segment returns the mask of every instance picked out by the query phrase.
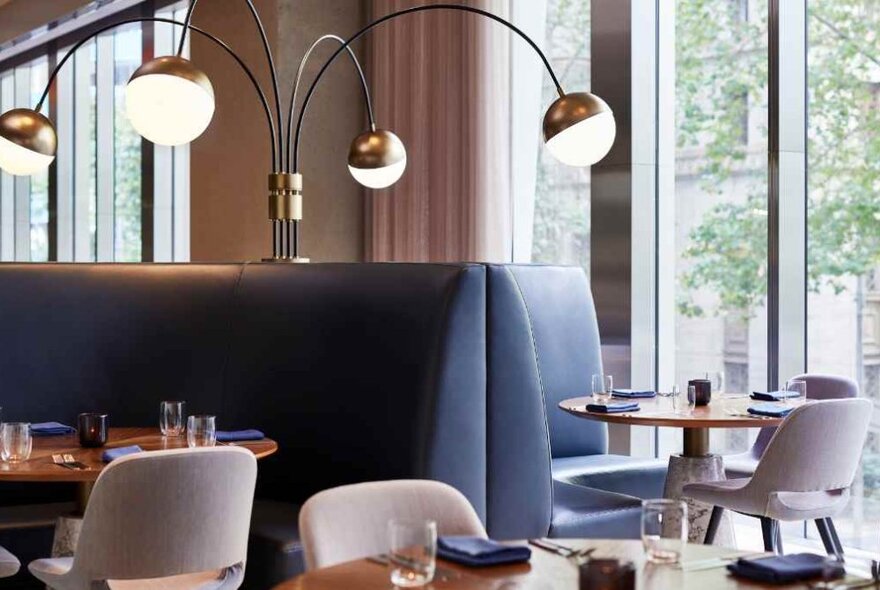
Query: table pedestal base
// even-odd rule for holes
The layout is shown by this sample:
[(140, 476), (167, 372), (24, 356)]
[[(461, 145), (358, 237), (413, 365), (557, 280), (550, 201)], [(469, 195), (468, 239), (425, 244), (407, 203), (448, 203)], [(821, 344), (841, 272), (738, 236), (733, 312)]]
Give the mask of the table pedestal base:
[[(688, 517), (689, 521), (688, 538), (689, 542), (703, 543), (711, 513), (711, 506), (688, 499), (682, 498), (682, 489), (685, 484), (706, 481), (714, 481), (726, 479), (723, 467), (722, 458), (717, 455), (710, 455), (694, 457), (678, 455), (670, 455), (663, 497), (673, 499), (684, 499), (688, 507)], [(735, 547), (735, 540), (731, 521), (726, 510), (716, 534), (714, 544)]]
[(71, 557), (74, 555), (82, 527), (83, 520), (81, 516), (71, 515), (59, 517), (56, 522), (51, 554), (52, 557)]

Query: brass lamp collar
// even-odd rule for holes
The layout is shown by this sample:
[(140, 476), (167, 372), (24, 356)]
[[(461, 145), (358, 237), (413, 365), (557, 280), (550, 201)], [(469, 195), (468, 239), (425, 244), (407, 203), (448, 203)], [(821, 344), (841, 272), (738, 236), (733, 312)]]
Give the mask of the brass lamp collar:
[(553, 137), (572, 126), (598, 114), (611, 111), (610, 107), (600, 98), (588, 92), (577, 92), (568, 94), (563, 94), (553, 102), (546, 112), (543, 121), (543, 130), (544, 140), (548, 141)]

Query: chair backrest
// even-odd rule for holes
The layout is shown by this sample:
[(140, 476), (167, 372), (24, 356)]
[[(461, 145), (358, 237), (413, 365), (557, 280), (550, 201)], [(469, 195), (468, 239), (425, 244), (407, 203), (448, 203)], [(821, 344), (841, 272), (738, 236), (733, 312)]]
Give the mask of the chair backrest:
[(828, 491), (850, 488), (855, 476), (873, 410), (873, 403), (864, 399), (839, 399), (816, 401), (807, 403), (794, 409), (778, 428), (759, 462), (749, 486), (762, 494), (784, 491), (793, 492)]
[[(858, 397), (859, 391), (858, 384), (852, 379), (841, 376), (822, 374), (801, 374), (792, 378), (792, 380), (802, 380), (806, 382), (806, 395), (808, 399), (822, 400), (827, 399), (842, 399)], [(751, 451), (753, 456), (760, 457), (764, 452), (777, 428), (771, 427), (761, 429)]]
[(257, 471), (256, 458), (244, 448), (224, 447), (184, 449), (134, 454), (118, 459), (106, 467), (96, 482), (85, 514), (71, 575), (90, 581), (161, 578), (174, 575), (215, 570), (240, 564), (246, 560), (249, 529)]
[(426, 480), (397, 480), (347, 485), (323, 491), (311, 497), (302, 507), (299, 517), (300, 534), (304, 549), (307, 570), (322, 567), (389, 551), (388, 522), (392, 519), (419, 520), (435, 520), (440, 535), (469, 535), (485, 537), (485, 529), (470, 503), (458, 490), (444, 483)]

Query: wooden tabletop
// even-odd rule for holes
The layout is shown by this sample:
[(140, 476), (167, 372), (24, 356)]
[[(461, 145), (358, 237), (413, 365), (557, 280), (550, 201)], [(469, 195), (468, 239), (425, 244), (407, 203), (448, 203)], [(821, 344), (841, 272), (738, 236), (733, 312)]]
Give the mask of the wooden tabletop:
[[(688, 544), (682, 560), (686, 568), (702, 564), (704, 569), (685, 571), (678, 566), (646, 564), (641, 541), (594, 540), (553, 540), (558, 543), (577, 548), (596, 547), (593, 558), (613, 558), (633, 561), (638, 576), (636, 587), (641, 590), (702, 589), (724, 590), (780, 587), (739, 581), (728, 574), (725, 565), (740, 555), (756, 556), (756, 554), (715, 546)], [(578, 571), (576, 566), (565, 558), (532, 546), (532, 558), (528, 564), (479, 568), (467, 568), (439, 560), (437, 574), (431, 585), (425, 588), (458, 590), (541, 589), (563, 589), (570, 590), (578, 588)], [(312, 571), (276, 586), (275, 590), (387, 590), (391, 587), (388, 568), (368, 560), (359, 560)], [(802, 584), (784, 587), (806, 587)]]
[[(559, 407), (570, 414), (583, 418), (610, 423), (649, 426), (658, 426), (684, 428), (754, 428), (777, 426), (782, 423), (782, 418), (773, 418), (744, 416), (749, 406), (760, 403), (771, 403), (782, 406), (781, 402), (757, 402), (742, 394), (714, 395), (710, 405), (696, 407), (691, 415), (676, 414), (673, 410), (671, 399), (667, 397), (658, 397), (638, 400), (640, 408), (639, 412), (612, 414), (587, 411), (585, 405), (592, 402), (592, 397), (580, 397), (565, 400), (559, 403)], [(792, 407), (804, 402), (793, 402)]]
[[(158, 428), (109, 428), (109, 442), (102, 448), (84, 448), (80, 446), (76, 434), (60, 436), (33, 436), (33, 450), (29, 460), (21, 463), (12, 463), (0, 462), (0, 481), (41, 482), (94, 482), (107, 464), (102, 461), (102, 453), (109, 448), (137, 445), (146, 451), (182, 448), (187, 447), (186, 437), (163, 437)], [(240, 442), (233, 445), (251, 450), (259, 460), (276, 452), (278, 448), (277, 443), (269, 438), (258, 441)], [(53, 463), (52, 454), (70, 453), (78, 460), (89, 466), (88, 470), (71, 470)]]

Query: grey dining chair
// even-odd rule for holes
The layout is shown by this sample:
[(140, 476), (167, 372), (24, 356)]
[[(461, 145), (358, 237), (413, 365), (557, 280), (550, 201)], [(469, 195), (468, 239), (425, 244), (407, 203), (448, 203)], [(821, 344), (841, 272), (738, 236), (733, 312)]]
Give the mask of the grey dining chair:
[(299, 514), (299, 527), (305, 555), (306, 569), (314, 569), (386, 552), (389, 548), (388, 523), (390, 519), (418, 520), (434, 520), (437, 524), (438, 534), (486, 537), (486, 532), (476, 512), (462, 493), (447, 484), (428, 480), (396, 480), (347, 485), (319, 492), (307, 500)]
[(29, 563), (31, 573), (50, 587), (59, 590), (92, 590), (96, 588), (132, 589), (150, 587), (231, 590), (241, 586), (247, 551), (248, 535), (257, 471), (256, 459), (249, 450), (224, 446), (139, 453), (114, 460), (98, 477), (85, 513), (76, 552), (73, 557), (41, 559)]
[(16, 557), (3, 547), (0, 547), (0, 578), (10, 577), (15, 575), (20, 570), (20, 562)]
[[(808, 399), (842, 399), (858, 397), (859, 391), (858, 385), (854, 380), (841, 376), (822, 374), (803, 374), (791, 378), (797, 380), (802, 380), (806, 382), (806, 394)], [(747, 452), (723, 456), (723, 463), (727, 477), (731, 479), (749, 477), (753, 474), (758, 463), (776, 429), (775, 427), (768, 427), (760, 430), (752, 447)]]
[(766, 448), (752, 477), (684, 485), (682, 495), (713, 506), (705, 540), (707, 544), (713, 541), (724, 509), (760, 518), (765, 550), (783, 553), (779, 521), (815, 521), (826, 550), (831, 555), (842, 557), (843, 550), (831, 519), (845, 508), (859, 463), (873, 409), (873, 403), (864, 399), (843, 399), (810, 402), (794, 409), (778, 428)]

